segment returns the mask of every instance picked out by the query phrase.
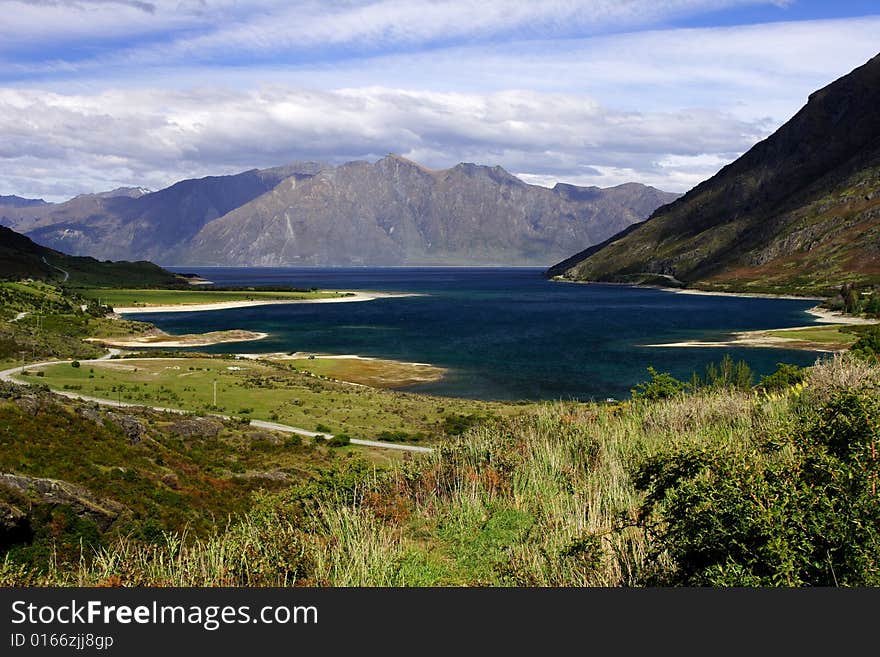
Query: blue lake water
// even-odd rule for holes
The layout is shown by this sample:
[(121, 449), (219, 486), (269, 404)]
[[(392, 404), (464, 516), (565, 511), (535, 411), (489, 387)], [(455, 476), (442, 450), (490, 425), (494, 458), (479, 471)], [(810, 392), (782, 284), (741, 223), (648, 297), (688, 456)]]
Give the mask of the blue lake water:
[(336, 304), (292, 304), (189, 313), (145, 314), (134, 317), (152, 322), (170, 333), (187, 333), (236, 328), (267, 332), (271, 337), (257, 342), (199, 348), (213, 353), (303, 351), (359, 355), (431, 363), (450, 369), (444, 380), (408, 389), (417, 392), (487, 399), (598, 399), (627, 397), (633, 385), (646, 379), (648, 364), (684, 379), (727, 353), (746, 361), (759, 375), (774, 371), (777, 362), (811, 365), (819, 355), (811, 352), (762, 348), (652, 348), (643, 345), (695, 339), (719, 339), (732, 331), (797, 326), (815, 322), (804, 310), (816, 305), (814, 301), (673, 294), (662, 290), (591, 284), (566, 284), (545, 280), (539, 268), (187, 268), (178, 270), (198, 273), (220, 285), (289, 285), (304, 287), (412, 292), (425, 296)]

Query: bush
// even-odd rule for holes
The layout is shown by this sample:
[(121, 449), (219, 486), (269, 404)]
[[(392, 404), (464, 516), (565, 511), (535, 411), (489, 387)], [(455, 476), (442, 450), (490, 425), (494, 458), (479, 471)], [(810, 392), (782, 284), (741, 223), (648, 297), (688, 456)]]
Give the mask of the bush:
[(686, 390), (687, 384), (675, 378), (670, 373), (658, 373), (654, 368), (649, 366), (647, 369), (651, 377), (650, 381), (637, 384), (631, 391), (633, 399), (654, 400), (665, 399), (675, 397), (681, 395)]
[(442, 426), (444, 432), (449, 435), (454, 436), (461, 435), (469, 429), (486, 420), (488, 417), (475, 414), (466, 415), (460, 414), (452, 414), (444, 418)]
[(696, 372), (693, 375), (689, 386), (694, 390), (702, 388), (717, 389), (732, 389), (744, 391), (750, 389), (754, 382), (754, 374), (749, 365), (743, 361), (735, 362), (729, 354), (725, 354), (719, 364), (710, 363), (706, 366), (704, 376), (700, 377)]
[(760, 381), (758, 387), (762, 390), (766, 392), (785, 390), (793, 386), (804, 382), (807, 374), (807, 370), (796, 365), (784, 363), (777, 363), (777, 370), (771, 374), (763, 376)]
[(351, 441), (351, 437), (349, 435), (342, 433), (335, 436), (327, 441), (326, 442), (327, 446), (335, 448), (349, 445)]
[(81, 365), (79, 361), (75, 360), (73, 362), (72, 360), (71, 366), (74, 368), (79, 368)]
[(860, 357), (871, 359), (876, 359), (880, 354), (880, 326), (870, 326), (861, 329), (858, 333), (860, 337), (852, 346), (850, 351)]
[[(816, 411), (805, 411), (787, 437), (762, 440), (748, 453), (732, 448), (691, 448), (650, 458), (638, 471), (635, 485), (647, 495), (640, 512), (643, 525), (656, 539), (654, 583), (693, 586), (785, 586), (816, 585), (875, 586), (880, 584), (880, 498), (877, 494), (880, 463), (876, 450), (880, 441), (880, 403), (875, 390), (840, 390)], [(659, 556), (665, 553), (672, 561), (672, 568), (662, 566)]]

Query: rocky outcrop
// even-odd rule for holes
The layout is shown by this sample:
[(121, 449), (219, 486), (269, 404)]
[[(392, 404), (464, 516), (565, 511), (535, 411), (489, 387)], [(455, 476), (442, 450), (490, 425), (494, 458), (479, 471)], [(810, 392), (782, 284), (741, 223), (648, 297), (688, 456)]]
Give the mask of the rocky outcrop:
[(169, 426), (169, 430), (176, 435), (183, 437), (190, 438), (196, 437), (201, 438), (216, 438), (223, 428), (223, 423), (219, 420), (211, 418), (201, 417), (182, 417)]
[(106, 417), (109, 422), (120, 429), (126, 437), (130, 445), (138, 445), (147, 435), (147, 426), (133, 416), (114, 413), (108, 413)]
[(84, 487), (64, 481), (44, 478), (36, 478), (5, 473), (0, 473), (0, 485), (16, 493), (24, 495), (36, 503), (54, 506), (65, 505), (70, 507), (76, 514), (91, 519), (102, 531), (106, 531), (126, 508), (114, 501), (106, 499), (99, 499)]
[(0, 501), (0, 546), (15, 543), (25, 539), (29, 533), (29, 525), (26, 513), (14, 505)]

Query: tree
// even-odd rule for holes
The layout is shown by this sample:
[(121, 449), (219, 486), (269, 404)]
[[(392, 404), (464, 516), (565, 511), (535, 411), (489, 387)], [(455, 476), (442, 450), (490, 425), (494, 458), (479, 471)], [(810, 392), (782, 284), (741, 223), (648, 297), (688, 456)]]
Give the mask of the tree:
[(675, 397), (683, 394), (687, 387), (686, 383), (675, 378), (669, 373), (659, 373), (651, 365), (647, 369), (651, 377), (650, 381), (639, 383), (631, 391), (632, 399), (657, 400)]

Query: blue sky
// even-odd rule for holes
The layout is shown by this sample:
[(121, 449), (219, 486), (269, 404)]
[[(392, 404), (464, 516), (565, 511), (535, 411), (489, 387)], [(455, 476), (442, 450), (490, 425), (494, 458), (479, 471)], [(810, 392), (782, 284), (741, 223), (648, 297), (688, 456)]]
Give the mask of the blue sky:
[(467, 161), (503, 166), (530, 183), (551, 185), (558, 181), (604, 186), (635, 180), (673, 191), (686, 191), (776, 129), (804, 104), (809, 93), (859, 66), (880, 51), (880, 3), (875, 1), (759, 0), (348, 0), (342, 3), (307, 0), (0, 0), (0, 192), (57, 200), (123, 185), (142, 185), (156, 189), (186, 177), (233, 172), (298, 160), (341, 162), (399, 153), (436, 169)]

